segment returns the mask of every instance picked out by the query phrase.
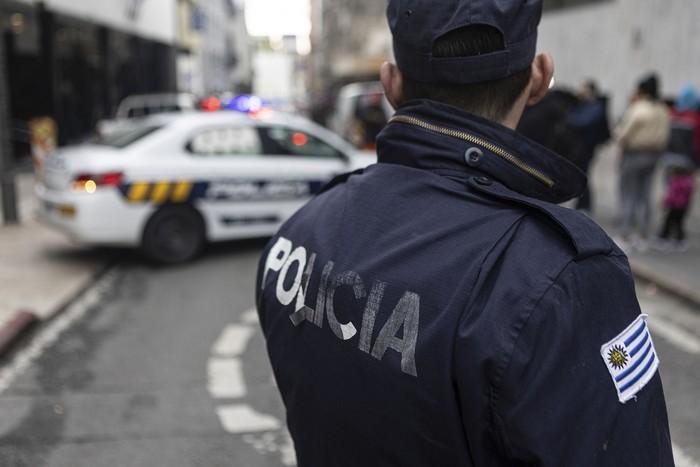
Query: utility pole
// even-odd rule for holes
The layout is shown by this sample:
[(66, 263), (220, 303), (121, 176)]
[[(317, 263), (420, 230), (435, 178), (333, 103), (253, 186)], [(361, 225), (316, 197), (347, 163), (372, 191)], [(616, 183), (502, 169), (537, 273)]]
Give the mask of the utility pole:
[(8, 84), (6, 64), (5, 35), (0, 26), (0, 184), (2, 196), (2, 204), (4, 224), (18, 223), (16, 192), (13, 166), (14, 164), (9, 136), (10, 129)]

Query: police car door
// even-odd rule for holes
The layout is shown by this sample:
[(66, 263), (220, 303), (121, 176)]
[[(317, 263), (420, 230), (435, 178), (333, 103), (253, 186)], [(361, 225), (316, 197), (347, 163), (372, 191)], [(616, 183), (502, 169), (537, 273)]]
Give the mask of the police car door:
[(258, 127), (267, 163), (273, 168), (269, 173), (271, 185), (266, 194), (274, 205), (281, 220), (288, 218), (327, 182), (336, 176), (349, 170), (348, 156), (338, 148), (327, 141), (307, 130), (278, 124), (270, 124)]
[(258, 126), (250, 124), (238, 123), (230, 125), (204, 129), (196, 134), (189, 145), (190, 151), (202, 162), (197, 164), (201, 169), (202, 178), (207, 180), (199, 207), (206, 220), (209, 240), (262, 236), (274, 233), (284, 221), (300, 207), (332, 177), (347, 170), (346, 158), (342, 152), (319, 138), (298, 129), (277, 125)]

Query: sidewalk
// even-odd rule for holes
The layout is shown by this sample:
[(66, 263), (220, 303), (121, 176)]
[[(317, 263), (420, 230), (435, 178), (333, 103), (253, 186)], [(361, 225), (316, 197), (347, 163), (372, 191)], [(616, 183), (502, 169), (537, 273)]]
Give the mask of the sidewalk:
[[(700, 310), (700, 173), (696, 177), (696, 188), (690, 213), (686, 225), (690, 249), (684, 252), (663, 252), (650, 249), (645, 252), (629, 252), (628, 257), (635, 276), (641, 280), (654, 283), (660, 288), (693, 303)], [(618, 156), (616, 148), (610, 144), (598, 153), (591, 169), (590, 182), (594, 198), (594, 220), (612, 236), (616, 236), (618, 232), (617, 212), (618, 200)], [(660, 171), (657, 170), (654, 188), (655, 214), (654, 225), (656, 230), (662, 221), (662, 213), (658, 210), (663, 193), (664, 185)]]
[(0, 218), (3, 222), (0, 226), (0, 358), (22, 332), (38, 321), (48, 319), (64, 306), (108, 265), (104, 254), (96, 254), (93, 250), (74, 245), (63, 235), (38, 223), (34, 215), (32, 191), (34, 177), (32, 173), (24, 171), (17, 174), (15, 178), (19, 222), (15, 224), (5, 224), (0, 211)]
[[(18, 336), (36, 322), (50, 318), (65, 306), (108, 265), (107, 255), (97, 251), (74, 245), (64, 236), (38, 223), (34, 216), (32, 192), (33, 174), (25, 171), (16, 174), (16, 185), (20, 222), (14, 225), (0, 224), (0, 358)], [(700, 306), (700, 188), (695, 195), (696, 202), (688, 223), (690, 249), (684, 253), (649, 251), (642, 253), (630, 253), (629, 258), (634, 273), (640, 279), (653, 282), (659, 287)], [(595, 211), (593, 217), (611, 236), (616, 234), (617, 183), (616, 156), (612, 147), (600, 151), (592, 168), (591, 183), (593, 191)], [(657, 181), (655, 200), (660, 198), (661, 182)]]

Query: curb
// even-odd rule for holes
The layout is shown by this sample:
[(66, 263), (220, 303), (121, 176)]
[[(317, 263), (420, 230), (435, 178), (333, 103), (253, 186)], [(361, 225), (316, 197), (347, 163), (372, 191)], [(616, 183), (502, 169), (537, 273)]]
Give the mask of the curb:
[(39, 319), (35, 313), (27, 310), (19, 310), (13, 317), (0, 331), (0, 360), (12, 348), (15, 343), (39, 321)]
[(695, 307), (700, 309), (700, 290), (694, 288), (661, 274), (657, 273), (652, 267), (635, 260), (629, 259), (630, 265), (634, 276), (639, 279), (645, 282), (652, 283), (662, 290)]
[(20, 309), (4, 326), (0, 327), (0, 366), (2, 366), (4, 357), (12, 352), (22, 337), (32, 330), (34, 327), (48, 323), (60, 315), (76, 300), (83, 295), (97, 282), (115, 266), (116, 262), (113, 259), (105, 262), (93, 276), (80, 286), (78, 290), (63, 303), (56, 307), (55, 310), (47, 315), (40, 316), (36, 313), (27, 309)]

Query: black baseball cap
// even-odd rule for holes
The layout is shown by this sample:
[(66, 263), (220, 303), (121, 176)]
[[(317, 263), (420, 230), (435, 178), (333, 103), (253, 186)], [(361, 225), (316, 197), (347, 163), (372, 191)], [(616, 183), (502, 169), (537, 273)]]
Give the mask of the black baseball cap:
[[(488, 81), (509, 76), (530, 66), (535, 56), (538, 25), (541, 17), (542, 0), (388, 0), (387, 19), (393, 35), (393, 44), (395, 60), (403, 75), (416, 81), (440, 84), (467, 84)], [(436, 58), (432, 56), (434, 41), (446, 33), (471, 25), (491, 26), (499, 30), (503, 36), (505, 48), (500, 51), (469, 57)]]

